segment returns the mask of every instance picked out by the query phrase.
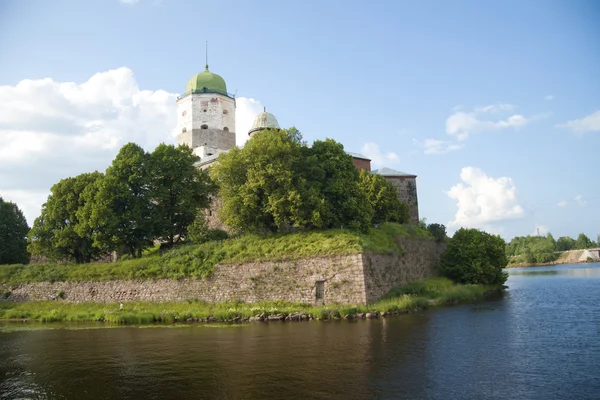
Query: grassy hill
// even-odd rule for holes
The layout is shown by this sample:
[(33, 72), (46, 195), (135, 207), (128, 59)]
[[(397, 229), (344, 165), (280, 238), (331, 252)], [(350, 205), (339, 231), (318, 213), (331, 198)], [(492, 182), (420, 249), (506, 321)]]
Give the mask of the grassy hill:
[(0, 283), (6, 286), (13, 286), (25, 283), (48, 281), (103, 281), (107, 280), (204, 278), (210, 276), (216, 264), (234, 264), (255, 261), (269, 261), (298, 259), (319, 256), (346, 255), (368, 252), (386, 254), (403, 252), (394, 239), (399, 236), (434, 240), (428, 232), (415, 226), (387, 223), (371, 229), (367, 235), (345, 230), (333, 230), (271, 235), (247, 235), (216, 242), (210, 242), (198, 245), (183, 245), (172, 250), (161, 256), (156, 254), (141, 258), (122, 261), (113, 263), (8, 265), (0, 266)]

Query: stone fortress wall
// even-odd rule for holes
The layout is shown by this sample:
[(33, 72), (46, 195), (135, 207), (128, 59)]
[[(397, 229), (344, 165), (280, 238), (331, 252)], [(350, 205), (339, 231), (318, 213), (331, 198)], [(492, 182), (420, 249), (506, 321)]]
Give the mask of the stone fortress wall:
[(131, 301), (171, 301), (180, 302), (195, 299), (210, 302), (219, 302), (240, 300), (244, 302), (271, 301), (279, 300), (317, 304), (367, 304), (375, 301), (394, 287), (434, 275), (436, 266), (445, 246), (426, 239), (416, 239), (398, 238), (405, 251), (402, 255), (359, 254), (343, 256), (319, 257), (290, 261), (255, 262), (236, 265), (217, 265), (212, 275), (206, 279), (162, 280), (132, 280), (89, 282), (41, 282), (21, 285), (11, 290), (11, 295), (5, 300), (18, 302), (52, 300), (71, 302), (96, 302), (105, 303)]
[(409, 210), (409, 224), (417, 225), (419, 221), (418, 202), (417, 186), (415, 177), (388, 177), (384, 177), (395, 186), (397, 191), (399, 200), (408, 204)]

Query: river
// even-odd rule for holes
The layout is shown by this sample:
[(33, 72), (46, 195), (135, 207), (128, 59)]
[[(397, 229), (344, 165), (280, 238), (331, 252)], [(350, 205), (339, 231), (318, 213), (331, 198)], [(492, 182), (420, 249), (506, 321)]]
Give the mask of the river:
[(0, 399), (491, 399), (600, 399), (600, 263), (592, 264), (510, 269), (509, 289), (502, 298), (472, 305), (457, 306), (378, 320), (282, 323), (256, 323), (239, 326), (216, 325), (98, 328), (102, 324), (48, 325), (41, 329), (34, 323), (0, 323)]

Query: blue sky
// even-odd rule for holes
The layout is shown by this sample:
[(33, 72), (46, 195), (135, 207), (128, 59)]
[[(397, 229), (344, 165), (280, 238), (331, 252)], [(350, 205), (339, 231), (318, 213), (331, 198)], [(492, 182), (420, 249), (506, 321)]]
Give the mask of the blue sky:
[(173, 0), (35, 1), (0, 1), (0, 195), (21, 205), (31, 224), (52, 185), (62, 178), (97, 169), (104, 171), (122, 144), (132, 139), (150, 150), (161, 141), (174, 144), (175, 96), (183, 92), (187, 79), (204, 68), (205, 40), (209, 41), (209, 68), (225, 78), (229, 91), (238, 96), (238, 133), (263, 106), (276, 115), (281, 126), (297, 126), (308, 141), (330, 137), (342, 142), (347, 150), (371, 156), (374, 168), (385, 166), (417, 175), (421, 217), (452, 227), (473, 226), (507, 237), (550, 231), (556, 237), (584, 232), (594, 240), (600, 231), (600, 189), (597, 183), (597, 156), (600, 146), (600, 4), (595, 1), (326, 1), (283, 2), (271, 1), (179, 1)]

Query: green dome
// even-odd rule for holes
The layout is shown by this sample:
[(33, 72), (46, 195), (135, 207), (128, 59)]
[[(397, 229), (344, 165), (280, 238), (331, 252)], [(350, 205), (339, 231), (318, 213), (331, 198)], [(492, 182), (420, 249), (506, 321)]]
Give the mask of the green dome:
[(195, 92), (214, 92), (223, 94), (227, 95), (226, 83), (222, 77), (216, 74), (210, 72), (206, 64), (206, 69), (202, 72), (195, 75), (188, 80), (186, 87), (186, 93)]

